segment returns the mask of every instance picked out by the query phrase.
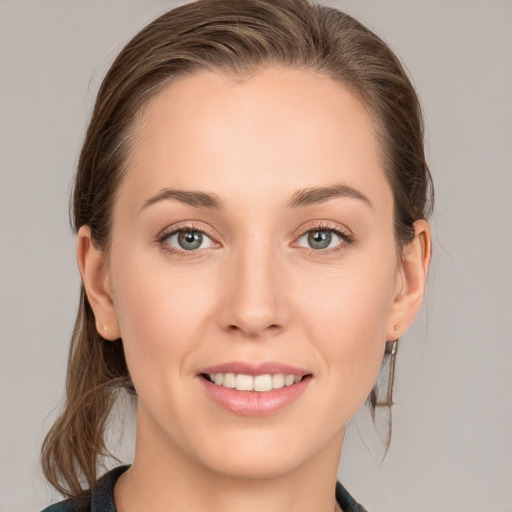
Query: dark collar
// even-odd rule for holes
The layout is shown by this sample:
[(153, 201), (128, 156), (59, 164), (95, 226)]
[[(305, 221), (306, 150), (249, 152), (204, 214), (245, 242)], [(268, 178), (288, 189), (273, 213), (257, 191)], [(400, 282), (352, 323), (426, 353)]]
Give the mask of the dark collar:
[(93, 490), (92, 495), (91, 512), (116, 512), (114, 504), (114, 486), (117, 480), (131, 465), (126, 465), (117, 467), (107, 473), (98, 480), (97, 484)]
[(368, 512), (364, 507), (355, 501), (355, 500), (348, 492), (338, 480), (336, 486), (336, 500), (340, 506), (343, 512)]
[[(114, 487), (117, 480), (130, 466), (125, 465), (117, 467), (103, 475), (98, 481), (92, 492), (87, 492), (81, 497), (74, 500), (66, 500), (51, 506), (42, 512), (116, 512), (114, 505)], [(367, 512), (365, 508), (358, 504), (338, 480), (336, 487), (336, 499), (340, 506), (343, 512)]]

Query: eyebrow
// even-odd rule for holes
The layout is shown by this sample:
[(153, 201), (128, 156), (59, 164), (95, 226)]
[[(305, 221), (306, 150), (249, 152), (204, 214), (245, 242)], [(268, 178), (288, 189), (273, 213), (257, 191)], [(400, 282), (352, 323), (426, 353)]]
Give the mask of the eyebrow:
[(140, 211), (154, 204), (163, 200), (176, 200), (182, 203), (190, 205), (197, 208), (203, 208), (220, 210), (224, 207), (221, 199), (216, 194), (197, 191), (182, 190), (166, 188), (161, 190), (158, 194), (146, 200)]
[[(295, 192), (287, 203), (287, 207), (292, 208), (297, 208), (304, 207), (325, 202), (337, 197), (346, 197), (358, 199), (373, 208), (373, 205), (367, 196), (358, 190), (345, 184), (335, 184), (335, 185), (324, 187), (314, 187), (299, 190)], [(224, 205), (219, 196), (213, 193), (165, 188), (157, 194), (146, 200), (140, 211), (158, 202), (165, 200), (175, 200), (192, 206), (198, 208), (204, 208), (216, 210), (224, 209)]]
[(308, 188), (296, 191), (292, 196), (287, 205), (288, 207), (297, 208), (322, 203), (337, 197), (345, 197), (357, 199), (365, 203), (369, 206), (373, 208), (373, 206), (369, 198), (359, 190), (345, 184), (335, 184), (331, 186), (314, 188)]

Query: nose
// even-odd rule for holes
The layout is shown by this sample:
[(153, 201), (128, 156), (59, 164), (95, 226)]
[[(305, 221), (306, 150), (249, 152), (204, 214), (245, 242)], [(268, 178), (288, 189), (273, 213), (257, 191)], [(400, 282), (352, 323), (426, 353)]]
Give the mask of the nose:
[(256, 242), (233, 253), (226, 264), (223, 274), (220, 310), (218, 318), (223, 329), (233, 332), (237, 332), (251, 339), (276, 334), (285, 328), (289, 319), (284, 271), (280, 267), (277, 256), (273, 254), (271, 248)]

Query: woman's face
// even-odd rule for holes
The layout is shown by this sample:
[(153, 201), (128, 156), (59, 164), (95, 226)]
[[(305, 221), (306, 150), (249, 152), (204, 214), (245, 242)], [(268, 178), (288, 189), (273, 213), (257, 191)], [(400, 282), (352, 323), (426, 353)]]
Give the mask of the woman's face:
[(153, 98), (138, 118), (126, 172), (115, 199), (110, 256), (105, 287), (112, 299), (114, 316), (109, 333), (122, 336), (128, 365), (138, 396), (138, 450), (185, 460), (224, 475), (265, 476), (281, 474), (327, 453), (339, 455), (345, 425), (365, 400), (376, 378), (386, 341), (394, 338), (394, 325), (402, 321), (398, 298), (403, 290), (403, 274), (397, 255), (393, 229), (393, 194), (384, 174), (376, 138), (367, 111), (346, 89), (326, 77), (290, 69), (267, 69), (244, 81), (235, 81), (225, 75), (206, 71), (174, 81)]

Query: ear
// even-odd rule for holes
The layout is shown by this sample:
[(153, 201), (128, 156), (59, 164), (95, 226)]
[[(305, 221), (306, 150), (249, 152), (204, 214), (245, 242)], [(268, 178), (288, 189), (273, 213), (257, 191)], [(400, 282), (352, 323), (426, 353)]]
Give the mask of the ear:
[(431, 256), (431, 238), (430, 227), (426, 220), (421, 219), (414, 223), (415, 235), (414, 239), (403, 248), (402, 255), (397, 275), (394, 300), (391, 307), (387, 328), (387, 340), (394, 340), (403, 335), (411, 326), (419, 311), (422, 302)]
[(77, 247), (77, 260), (83, 282), (89, 302), (93, 310), (95, 318), (97, 331), (104, 338), (108, 340), (115, 340), (120, 337), (119, 326), (112, 296), (110, 276), (106, 257), (100, 250), (96, 248), (92, 239), (90, 227), (85, 225), (80, 227), (78, 232)]

